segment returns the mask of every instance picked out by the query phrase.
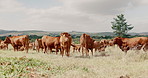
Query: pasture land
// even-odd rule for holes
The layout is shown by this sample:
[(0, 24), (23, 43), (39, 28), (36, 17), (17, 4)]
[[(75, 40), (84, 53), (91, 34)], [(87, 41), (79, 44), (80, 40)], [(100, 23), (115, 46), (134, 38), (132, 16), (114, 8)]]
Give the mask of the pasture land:
[(89, 53), (90, 57), (83, 57), (81, 56), (82, 54), (78, 52), (74, 52), (74, 54), (71, 50), (71, 54), (70, 57), (65, 57), (67, 56), (62, 57), (60, 54), (56, 55), (55, 53), (50, 54), (45, 54), (41, 52), (38, 53), (38, 52), (31, 50), (30, 50), (28, 54), (23, 51), (22, 53), (21, 51), (15, 52), (12, 50), (0, 50), (0, 78), (6, 78), (4, 77), (13, 78), (19, 78), (17, 77), (24, 78), (119, 78), (120, 76), (124, 76), (126, 75), (130, 77), (131, 78), (148, 78), (148, 52), (138, 51), (127, 51), (129, 52), (125, 55), (119, 48), (115, 47), (108, 47), (105, 52), (95, 52), (93, 57), (91, 54), (91, 52)]

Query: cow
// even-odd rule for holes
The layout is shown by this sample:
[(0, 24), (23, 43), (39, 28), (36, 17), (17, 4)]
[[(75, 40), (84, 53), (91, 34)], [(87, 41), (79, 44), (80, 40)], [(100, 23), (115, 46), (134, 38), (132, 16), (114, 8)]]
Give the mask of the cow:
[(82, 34), (80, 38), (80, 42), (82, 49), (82, 56), (84, 56), (83, 50), (85, 50), (86, 56), (89, 56), (89, 48), (91, 51), (93, 56), (93, 48), (94, 46), (93, 45), (95, 40), (94, 40), (88, 35), (84, 33), (85, 34)]
[(55, 37), (47, 36), (43, 36), (42, 39), (42, 44), (44, 51), (44, 53), (47, 53), (47, 49), (51, 50), (50, 51), (51, 53), (53, 48), (56, 49), (56, 55), (60, 48), (60, 37)]
[(108, 40), (108, 46), (114, 46), (114, 41), (115, 40), (112, 39)]
[(0, 49), (8, 49), (8, 44), (4, 43), (4, 41), (1, 41), (0, 44)]
[(70, 56), (70, 48), (72, 41), (71, 35), (69, 33), (65, 32), (64, 32), (60, 34), (60, 40), (61, 52), (62, 58), (64, 54), (65, 51), (66, 56)]
[(114, 39), (114, 44), (117, 44), (121, 50), (127, 53), (128, 50), (136, 49), (137, 50), (141, 50), (141, 49), (144, 44), (148, 42), (148, 37), (139, 37), (129, 38), (125, 38), (117, 37), (115, 38)]
[(39, 52), (39, 51), (41, 48), (43, 52), (43, 50), (42, 39), (36, 39), (34, 43), (34, 47), (35, 47), (37, 52)]
[(94, 47), (96, 53), (97, 49), (99, 52), (104, 51), (105, 51), (105, 48), (107, 47), (105, 47), (103, 42), (98, 41), (94, 41), (93, 47)]
[(80, 52), (81, 46), (80, 44), (71, 44), (71, 45), (73, 48), (73, 52), (77, 51)]
[(17, 50), (18, 52), (18, 48), (19, 46), (23, 46), (26, 51), (26, 53), (28, 53), (29, 43), (29, 36), (27, 35), (21, 35), (23, 36), (18, 36), (6, 37), (4, 41), (4, 43), (9, 44), (11, 44), (13, 47), (15, 52)]
[(109, 42), (109, 40), (103, 39), (99, 41), (101, 42), (99, 43), (101, 43), (104, 45), (102, 46), (106, 48), (108, 46)]

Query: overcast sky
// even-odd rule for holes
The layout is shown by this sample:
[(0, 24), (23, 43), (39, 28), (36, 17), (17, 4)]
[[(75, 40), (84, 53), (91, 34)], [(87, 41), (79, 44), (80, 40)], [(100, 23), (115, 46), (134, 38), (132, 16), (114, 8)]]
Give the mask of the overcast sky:
[(125, 14), (125, 19), (126, 17), (128, 23), (135, 27), (134, 28), (131, 32), (148, 32), (148, 0), (0, 0), (0, 29), (11, 30), (35, 30), (56, 31), (74, 31), (95, 32), (108, 32), (112, 31), (110, 22), (117, 16), (115, 15), (124, 14)]

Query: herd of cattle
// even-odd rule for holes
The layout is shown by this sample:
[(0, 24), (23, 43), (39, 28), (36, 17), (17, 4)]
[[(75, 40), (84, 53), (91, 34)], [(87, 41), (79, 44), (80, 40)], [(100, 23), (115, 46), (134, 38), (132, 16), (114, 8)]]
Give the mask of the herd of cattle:
[(35, 50), (39, 52), (41, 48), (41, 50), (45, 53), (48, 53), (48, 49), (51, 53), (52, 52), (54, 48), (57, 55), (59, 51), (62, 56), (65, 54), (66, 56), (70, 56), (70, 49), (72, 45), (73, 52), (75, 51), (79, 51), (81, 50), (83, 57), (85, 51), (86, 56), (89, 56), (89, 49), (92, 53), (93, 56), (93, 50), (101, 52), (101, 51), (105, 51), (105, 48), (108, 46), (112, 46), (117, 45), (120, 49), (126, 53), (127, 53), (128, 50), (139, 50), (143, 49), (145, 52), (148, 48), (148, 37), (144, 37), (126, 38), (116, 37), (113, 39), (108, 40), (104, 39), (103, 39), (100, 41), (96, 41), (90, 37), (90, 36), (86, 34), (82, 34), (80, 38), (80, 44), (74, 44), (72, 43), (72, 39), (70, 34), (66, 32), (60, 34), (60, 37), (43, 36), (41, 39), (36, 39), (35, 42), (30, 43), (29, 38), (29, 36), (27, 35), (18, 36), (6, 37), (4, 41), (0, 40), (0, 49), (8, 49), (8, 44), (11, 44), (13, 47), (14, 51), (22, 51), (26, 50), (27, 54), (28, 52), (28, 50), (31, 49)]

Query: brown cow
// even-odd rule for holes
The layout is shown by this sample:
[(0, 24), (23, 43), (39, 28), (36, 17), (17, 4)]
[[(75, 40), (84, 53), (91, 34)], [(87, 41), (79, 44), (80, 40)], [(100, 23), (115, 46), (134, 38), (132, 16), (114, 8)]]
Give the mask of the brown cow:
[(36, 50), (38, 53), (41, 48), (43, 51), (42, 39), (36, 39), (34, 43), (34, 45), (36, 49)]
[(62, 58), (64, 54), (64, 51), (66, 55), (69, 56), (70, 56), (70, 48), (72, 41), (71, 35), (69, 33), (66, 32), (62, 33), (60, 35), (60, 39), (61, 51)]
[(126, 52), (131, 49), (133, 49), (140, 50), (144, 44), (148, 42), (148, 37), (141, 37), (129, 38), (125, 38), (117, 37), (115, 38), (114, 39), (114, 44), (117, 44), (122, 51)]
[(108, 40), (108, 46), (114, 46), (114, 40), (112, 39), (110, 40)]
[(71, 44), (71, 45), (73, 48), (73, 52), (77, 51), (80, 52), (81, 46), (80, 44)]
[(0, 44), (0, 49), (8, 49), (8, 44), (4, 43), (4, 41), (1, 41)]
[(6, 40), (5, 38), (4, 43), (9, 44), (11, 44), (13, 47), (15, 52), (17, 50), (18, 52), (19, 46), (23, 46), (26, 51), (26, 53), (28, 53), (29, 43), (29, 36), (27, 35), (21, 35), (23, 36), (18, 36), (6, 37)]
[(105, 51), (105, 48), (107, 47), (105, 47), (103, 42), (98, 41), (94, 41), (93, 47), (94, 45), (95, 53), (98, 49), (99, 52), (104, 51)]
[(52, 49), (55, 48), (56, 50), (56, 55), (60, 47), (60, 37), (55, 37), (47, 36), (43, 36), (42, 39), (42, 45), (44, 49), (44, 53), (47, 53), (47, 49), (51, 50), (49, 51), (52, 52)]
[(103, 44), (103, 48), (104, 46), (106, 48), (108, 45), (109, 44), (109, 40), (103, 39), (99, 42)]
[(84, 56), (83, 50), (85, 50), (86, 54), (86, 56), (89, 56), (89, 48), (91, 51), (93, 56), (93, 49), (94, 45), (93, 47), (94, 41), (90, 36), (86, 34), (82, 34), (80, 38), (80, 42), (82, 49), (82, 56)]

